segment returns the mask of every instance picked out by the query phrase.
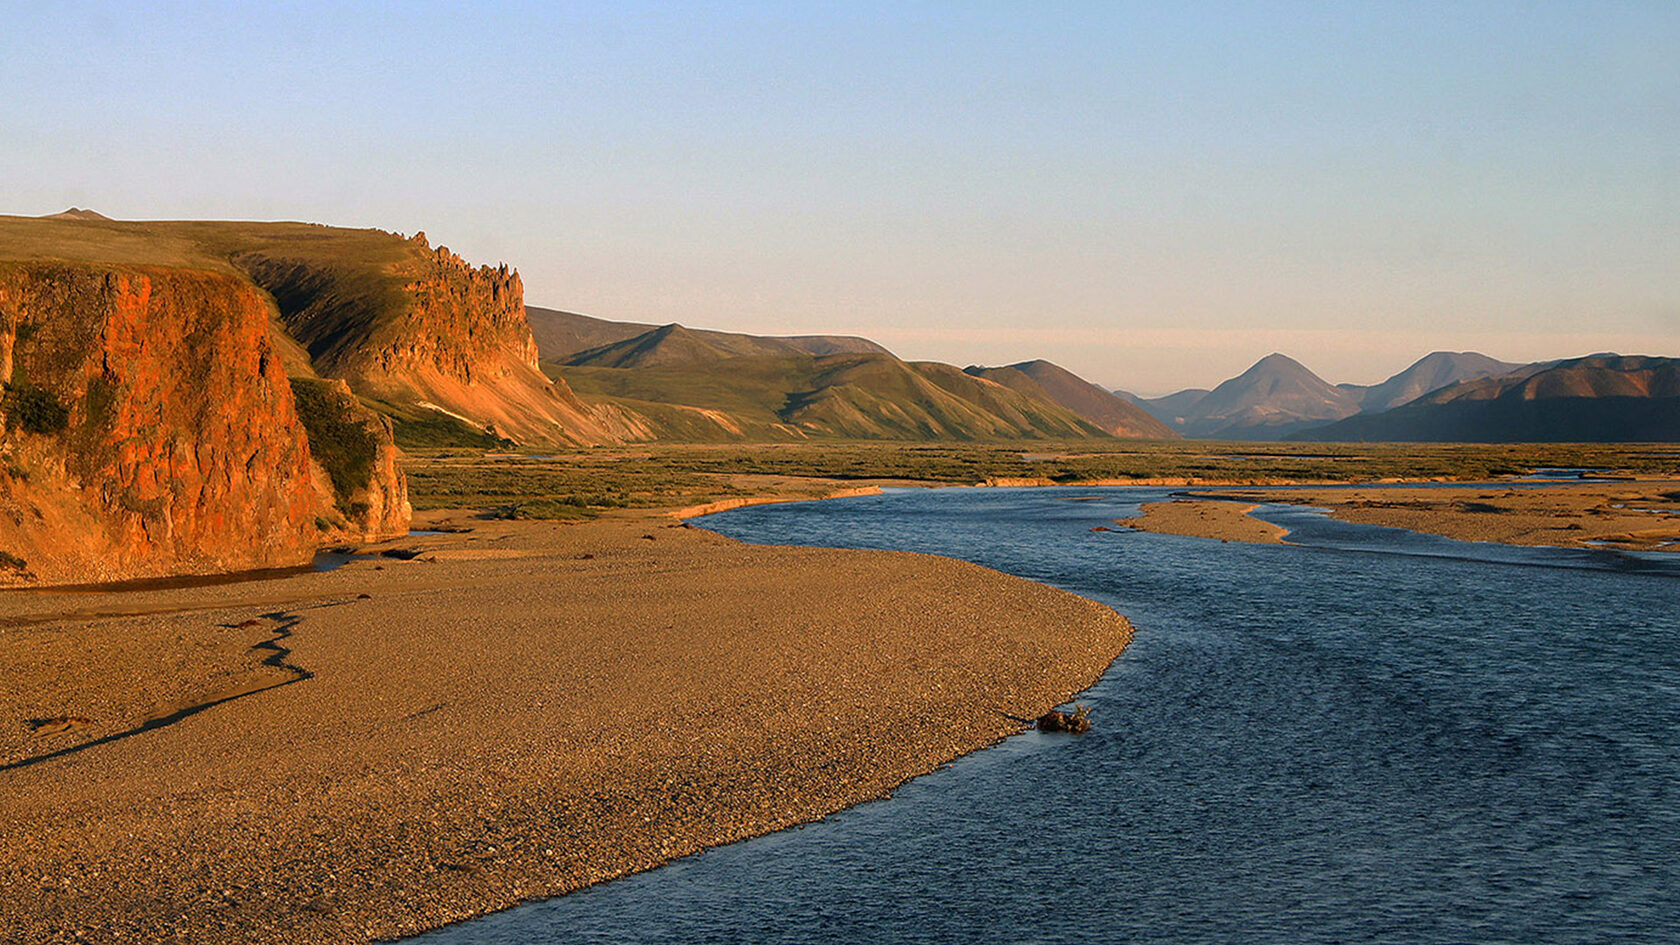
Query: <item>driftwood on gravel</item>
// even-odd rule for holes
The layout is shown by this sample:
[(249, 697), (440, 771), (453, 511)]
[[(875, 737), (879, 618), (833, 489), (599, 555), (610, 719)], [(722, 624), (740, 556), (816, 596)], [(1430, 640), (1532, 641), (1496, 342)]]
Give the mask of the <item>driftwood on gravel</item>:
[(1080, 703), (1073, 712), (1052, 709), (1036, 719), (1023, 718), (1005, 712), (1000, 714), (1015, 721), (1034, 727), (1041, 731), (1054, 732), (1084, 733), (1090, 729), (1089, 708)]
[(1089, 708), (1081, 704), (1072, 712), (1053, 709), (1038, 718), (1035, 724), (1040, 731), (1055, 732), (1084, 733), (1090, 729)]

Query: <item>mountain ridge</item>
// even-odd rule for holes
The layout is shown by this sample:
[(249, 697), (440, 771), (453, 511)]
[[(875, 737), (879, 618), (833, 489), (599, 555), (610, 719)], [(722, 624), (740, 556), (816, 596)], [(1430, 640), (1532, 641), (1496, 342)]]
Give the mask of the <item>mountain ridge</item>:
[[(527, 306), (526, 311), (542, 360), (564, 362), (593, 349), (610, 346), (670, 325), (660, 325), (615, 321), (559, 310)], [(820, 355), (848, 353), (892, 353), (877, 343), (857, 336), (825, 335), (758, 336), (744, 333), (684, 327), (684, 331), (696, 338), (726, 350), (737, 350), (746, 346), (755, 347), (758, 354), (789, 353)]]
[(1540, 365), (1525, 365), (1500, 361), (1476, 352), (1433, 351), (1375, 385), (1330, 384), (1293, 359), (1277, 352), (1262, 358), (1241, 374), (1210, 390), (1190, 388), (1157, 398), (1134, 398), (1137, 404), (1174, 429), (1191, 437), (1262, 440), (1283, 438), (1356, 415), (1381, 412), (1416, 400), (1439, 388), (1459, 382), (1539, 369)]
[(1525, 367), (1506, 375), (1461, 381), (1385, 412), (1347, 418), (1335, 424), (1299, 432), (1293, 439), (1320, 441), (1475, 442), (1656, 442), (1680, 440), (1680, 359), (1644, 355), (1628, 356), (1600, 354)]

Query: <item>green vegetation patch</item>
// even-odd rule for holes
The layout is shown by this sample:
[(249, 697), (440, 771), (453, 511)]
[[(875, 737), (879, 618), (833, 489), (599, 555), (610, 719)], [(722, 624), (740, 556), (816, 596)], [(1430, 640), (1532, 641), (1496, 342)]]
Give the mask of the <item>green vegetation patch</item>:
[(392, 421), (394, 437), (397, 447), (406, 450), (419, 450), (448, 448), (505, 449), (514, 446), (513, 442), (445, 414), (417, 409), (413, 413), (392, 411), (387, 413)]
[(69, 409), (51, 392), (37, 387), (25, 381), (6, 385), (3, 400), (7, 428), (19, 429), (32, 434), (51, 435), (64, 429), (68, 425)]
[(596, 517), (606, 509), (626, 507), (627, 499), (608, 496), (571, 494), (565, 496), (533, 498), (492, 510), (497, 517), (515, 519), (562, 520), (584, 520)]
[(1047, 445), (1043, 440), (1006, 444), (819, 443), (739, 445), (664, 444), (579, 450), (553, 455), (438, 453), (410, 455), (406, 461), (411, 501), (416, 509), (473, 508), (493, 515), (522, 518), (584, 518), (615, 508), (676, 508), (757, 493), (760, 487), (740, 477), (758, 476), (781, 480), (889, 480), (964, 485), (995, 478), (1016, 478), (1074, 484), (1096, 480), (1189, 479), (1237, 481), (1270, 480), (1365, 482), (1388, 478), (1479, 481), (1548, 467), (1616, 469), (1631, 474), (1680, 474), (1680, 454), (1630, 451), (1610, 444), (1478, 445), (1448, 444), (1350, 445), (1252, 443), (1081, 441)]
[(378, 438), (351, 414), (351, 406), (329, 382), (298, 378), (291, 380), (298, 415), (306, 430), (311, 452), (327, 471), (340, 507), (353, 514), (357, 505), (350, 498), (371, 481), (378, 448)]
[(742, 493), (707, 477), (679, 471), (645, 454), (590, 450), (563, 456), (457, 455), (409, 456), (406, 470), (411, 502), (416, 510), (443, 508), (474, 508), (502, 518), (588, 519), (610, 509), (674, 507)]

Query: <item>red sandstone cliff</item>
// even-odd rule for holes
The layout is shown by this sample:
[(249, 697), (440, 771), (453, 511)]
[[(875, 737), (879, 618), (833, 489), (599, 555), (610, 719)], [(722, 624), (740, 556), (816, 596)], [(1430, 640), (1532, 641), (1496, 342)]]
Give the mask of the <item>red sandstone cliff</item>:
[(188, 269), (43, 263), (0, 263), (0, 424), (0, 584), (89, 582), (306, 564), (322, 541), (406, 529), (406, 502), (389, 451), (389, 430), (367, 466), (367, 509), (343, 508), (298, 416), (292, 389), (268, 335), (271, 309), (260, 293), (235, 276)]
[(290, 255), (288, 246), (276, 245), (234, 257), (259, 285), (274, 295), (289, 333), (309, 351), (316, 372), (347, 381), (358, 394), (390, 404), (440, 410), (517, 440), (590, 444), (617, 442), (647, 433), (621, 412), (595, 408), (580, 401), (564, 383), (551, 381), (538, 369), (538, 353), (524, 310), (523, 287), (518, 273), (504, 265), (474, 267), (444, 247), (431, 249), (423, 232), (403, 242), (395, 260), (375, 270), (364, 262), (332, 263)]

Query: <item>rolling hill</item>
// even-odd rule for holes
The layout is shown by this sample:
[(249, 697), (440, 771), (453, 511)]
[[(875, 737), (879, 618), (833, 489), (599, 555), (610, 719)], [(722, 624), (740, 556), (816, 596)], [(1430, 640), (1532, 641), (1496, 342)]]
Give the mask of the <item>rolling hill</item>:
[[(662, 327), (657, 325), (614, 321), (550, 309), (527, 306), (526, 312), (542, 360), (565, 362), (584, 352), (637, 338)], [(886, 348), (866, 339), (850, 336), (825, 335), (785, 336), (756, 336), (739, 333), (687, 328), (673, 324), (665, 328), (680, 329), (695, 339), (736, 355), (768, 356), (802, 354), (818, 356), (851, 353), (870, 353), (889, 354)]]
[[(697, 440), (895, 439), (906, 440), (1072, 439), (1106, 436), (1102, 428), (1035, 391), (1026, 393), (936, 362), (905, 362), (865, 340), (816, 336), (781, 338), (693, 330), (669, 324), (571, 355), (564, 363), (547, 362), (548, 369), (584, 395), (647, 420), (654, 438)], [(833, 352), (836, 347), (863, 349)]]
[(1169, 439), (1179, 437), (1176, 433), (1136, 404), (1087, 381), (1051, 362), (1039, 359), (1001, 367), (970, 367), (965, 369), (969, 374), (997, 382), (1024, 394), (1057, 403), (1112, 435), (1124, 438), (1151, 439)]

